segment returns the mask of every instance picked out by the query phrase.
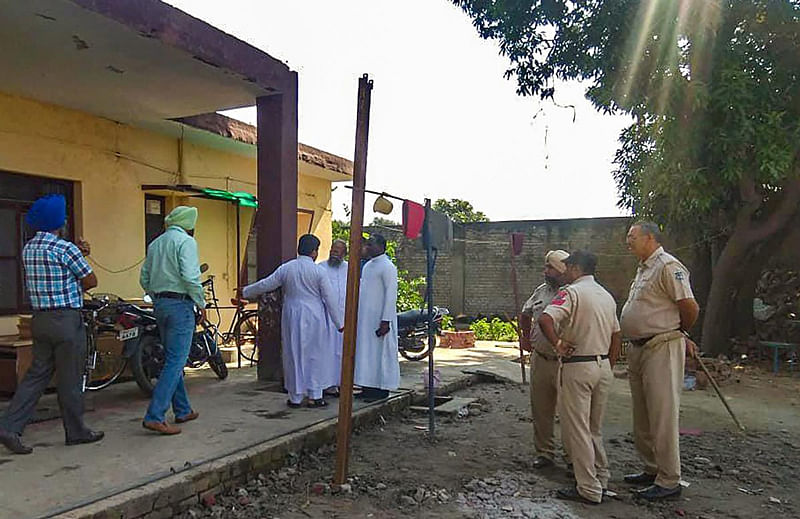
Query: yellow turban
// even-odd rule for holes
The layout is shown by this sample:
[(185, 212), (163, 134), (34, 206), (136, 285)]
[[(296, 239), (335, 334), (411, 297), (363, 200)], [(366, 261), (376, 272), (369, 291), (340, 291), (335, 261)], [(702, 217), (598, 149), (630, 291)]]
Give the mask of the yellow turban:
[(554, 250), (548, 252), (545, 257), (545, 264), (550, 266), (562, 274), (566, 271), (566, 266), (563, 261), (569, 256), (569, 253), (563, 250)]
[(198, 215), (198, 211), (195, 207), (179, 206), (174, 208), (165, 219), (165, 224), (167, 227), (174, 226), (178, 226), (186, 230), (193, 230), (195, 227)]

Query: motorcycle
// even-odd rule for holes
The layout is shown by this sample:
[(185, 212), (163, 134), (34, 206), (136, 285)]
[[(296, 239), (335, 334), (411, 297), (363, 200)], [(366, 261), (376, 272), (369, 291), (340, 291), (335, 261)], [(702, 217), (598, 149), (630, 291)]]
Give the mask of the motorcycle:
[[(423, 360), (431, 353), (428, 344), (428, 311), (415, 309), (397, 314), (398, 344), (399, 353), (405, 358), (411, 361)], [(434, 334), (439, 332), (444, 315), (450, 314), (447, 308), (433, 306), (433, 324), (435, 328)]]
[[(124, 343), (123, 354), (130, 359), (132, 372), (135, 380), (142, 391), (148, 395), (152, 393), (165, 361), (165, 349), (161, 341), (153, 310), (128, 303), (120, 304), (117, 322), (121, 329), (117, 338)], [(207, 362), (219, 379), (224, 380), (229, 374), (217, 342), (218, 334), (215, 326), (204, 319), (200, 323), (200, 330), (195, 331), (185, 367), (198, 368)]]

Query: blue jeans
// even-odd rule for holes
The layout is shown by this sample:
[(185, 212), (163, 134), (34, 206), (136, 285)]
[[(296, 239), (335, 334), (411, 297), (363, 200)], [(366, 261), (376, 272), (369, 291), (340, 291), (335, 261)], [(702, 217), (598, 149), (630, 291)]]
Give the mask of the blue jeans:
[(145, 422), (164, 422), (166, 413), (171, 404), (176, 418), (185, 416), (192, 412), (184, 384), (183, 369), (187, 361), (195, 328), (194, 302), (188, 300), (157, 298), (154, 304), (154, 313), (165, 350), (165, 362), (163, 368), (153, 392), (152, 398), (145, 416)]

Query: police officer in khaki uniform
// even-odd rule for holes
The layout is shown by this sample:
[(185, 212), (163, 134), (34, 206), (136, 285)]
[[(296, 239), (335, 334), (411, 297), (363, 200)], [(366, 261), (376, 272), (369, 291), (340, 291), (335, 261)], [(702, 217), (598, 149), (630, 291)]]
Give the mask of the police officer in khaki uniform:
[(554, 250), (548, 252), (545, 257), (544, 274), (545, 282), (539, 285), (523, 306), (520, 319), (521, 345), (525, 351), (533, 351), (530, 375), (530, 394), (534, 433), (534, 445), (537, 455), (533, 463), (534, 468), (542, 469), (553, 465), (556, 447), (554, 431), (554, 423), (558, 393), (558, 377), (560, 365), (554, 348), (543, 335), (538, 325), (530, 326), (538, 320), (545, 308), (559, 291), (559, 287), (565, 284), (564, 274), (567, 267), (562, 261), (570, 255), (564, 250)]
[(664, 250), (660, 243), (660, 233), (657, 225), (651, 222), (639, 222), (632, 226), (627, 235), (628, 248), (641, 260), (621, 317), (622, 334), (632, 345), (627, 351), (629, 378), (633, 404), (634, 437), (635, 445), (644, 462), (644, 472), (625, 476), (625, 481), (632, 484), (650, 485), (636, 494), (648, 500), (656, 500), (680, 494), (679, 414), (680, 396), (683, 385), (685, 356), (689, 347), (689, 355), (694, 355), (694, 344), (686, 341), (683, 333), (695, 323), (699, 312), (689, 281), (689, 272), (683, 264)]
[(563, 261), (567, 266), (565, 277), (570, 284), (562, 289), (545, 309), (539, 321), (542, 332), (553, 345), (561, 360), (561, 406), (562, 440), (574, 466), (576, 486), (558, 490), (558, 497), (593, 504), (600, 504), (609, 479), (608, 461), (603, 443), (602, 430), (605, 409), (613, 377), (612, 368), (619, 354), (621, 343), (620, 328), (616, 313), (616, 304), (612, 296), (594, 278), (597, 260), (594, 255), (585, 251), (574, 251)]

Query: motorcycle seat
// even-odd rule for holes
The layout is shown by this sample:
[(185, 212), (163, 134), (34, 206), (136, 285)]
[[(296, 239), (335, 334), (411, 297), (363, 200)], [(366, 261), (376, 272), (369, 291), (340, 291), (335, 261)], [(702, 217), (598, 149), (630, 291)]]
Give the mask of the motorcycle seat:
[(413, 327), (419, 324), (426, 322), (428, 314), (427, 310), (423, 310), (414, 309), (397, 314), (398, 329)]

